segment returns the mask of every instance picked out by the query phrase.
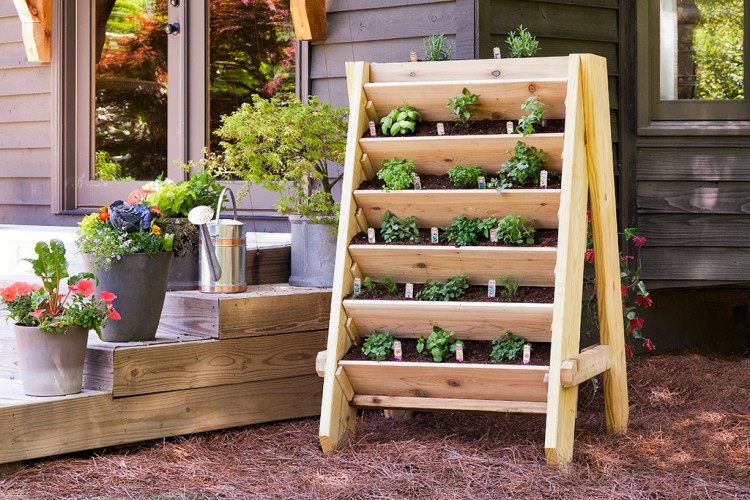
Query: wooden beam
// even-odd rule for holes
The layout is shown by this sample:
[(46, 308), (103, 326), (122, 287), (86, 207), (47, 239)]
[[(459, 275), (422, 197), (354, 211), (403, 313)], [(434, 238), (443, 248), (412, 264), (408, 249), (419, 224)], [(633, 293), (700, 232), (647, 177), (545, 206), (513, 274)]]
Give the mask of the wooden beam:
[(319, 351), (316, 357), (316, 361), (315, 365), (318, 376), (322, 378), (325, 374), (325, 367), (327, 356), (327, 351)]
[(569, 357), (562, 363), (561, 370), (561, 382), (563, 387), (574, 387), (604, 372), (610, 368), (611, 364), (611, 354), (609, 345), (598, 345), (584, 350), (580, 353)]
[(353, 405), (360, 408), (397, 408), (419, 410), (468, 411), (487, 412), (545, 414), (548, 406), (543, 402), (505, 401), (444, 398), (407, 397), (372, 395), (355, 395), (352, 401)]
[(326, 36), (327, 23), (326, 12), (326, 0), (291, 0), (290, 5), (290, 11), (293, 23), (296, 38), (301, 41), (320, 41), (325, 40)]
[(52, 0), (13, 0), (15, 6), (22, 24), (22, 37), (26, 51), (28, 61), (32, 62), (49, 63), (51, 60), (51, 35), (52, 13)]
[(348, 402), (353, 399), (355, 393), (349, 380), (346, 374), (341, 366), (337, 370), (335, 374), (336, 379), (338, 384)]

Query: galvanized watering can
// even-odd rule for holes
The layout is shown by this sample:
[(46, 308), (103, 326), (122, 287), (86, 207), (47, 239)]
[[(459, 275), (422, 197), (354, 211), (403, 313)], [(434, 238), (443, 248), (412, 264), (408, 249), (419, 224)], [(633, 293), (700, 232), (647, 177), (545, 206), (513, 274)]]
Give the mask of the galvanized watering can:
[[(225, 188), (220, 195), (216, 211), (216, 217), (212, 220), (214, 213), (213, 208), (206, 206), (199, 206), (192, 209), (188, 215), (190, 222), (198, 226), (201, 232), (199, 254), (199, 291), (207, 293), (231, 293), (242, 292), (247, 289), (246, 280), (246, 232), (245, 225), (237, 220), (237, 211), (235, 198), (230, 188)], [(227, 191), (230, 196), (234, 215), (233, 219), (220, 219), (221, 208)]]

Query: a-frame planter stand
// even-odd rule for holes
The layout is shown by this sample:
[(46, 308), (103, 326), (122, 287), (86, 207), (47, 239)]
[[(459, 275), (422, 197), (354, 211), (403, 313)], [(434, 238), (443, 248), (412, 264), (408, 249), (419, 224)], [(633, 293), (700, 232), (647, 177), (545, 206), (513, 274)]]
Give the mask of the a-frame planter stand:
[[(607, 429), (619, 432), (627, 429), (628, 409), (609, 108), (605, 59), (590, 54), (551, 58), (373, 64), (358, 62), (347, 65), (351, 109), (329, 333), (326, 355), (320, 434), (323, 451), (330, 452), (354, 431), (356, 408), (370, 408), (534, 413), (547, 415), (545, 448), (548, 464), (563, 465), (572, 459), (578, 384), (603, 372)], [(506, 153), (521, 137), (517, 135), (362, 138), (368, 122), (403, 104), (413, 105), (428, 120), (452, 120), (446, 102), (465, 88), (480, 96), (476, 118), (519, 119), (521, 102), (534, 94), (544, 103), (548, 119), (565, 119), (565, 134), (534, 134), (522, 139), (552, 156), (546, 167), (563, 172), (561, 190), (464, 191), (460, 190), (379, 192), (358, 190), (361, 181), (372, 178), (383, 160), (395, 157), (413, 160), (419, 174), (443, 174), (454, 165), (480, 165), (493, 172), (507, 159)], [(376, 330), (390, 330), (396, 338), (415, 338), (430, 331), (434, 324), (456, 332), (456, 339), (490, 340), (509, 330), (534, 342), (551, 342), (550, 366), (341, 361), (352, 344)], [(420, 227), (449, 225), (453, 216), (522, 215), (540, 227), (558, 228), (558, 248), (454, 247), (349, 245), (354, 234), (378, 225), (385, 209), (402, 217), (416, 214)], [(391, 275), (397, 282), (423, 282), (427, 279), (440, 279), (467, 273), (472, 284), (486, 284), (489, 277), (522, 276), (522, 285), (554, 286), (554, 304), (524, 304), (348, 300), (355, 277)], [(592, 213), (601, 344), (579, 353), (579, 349), (587, 200)]]

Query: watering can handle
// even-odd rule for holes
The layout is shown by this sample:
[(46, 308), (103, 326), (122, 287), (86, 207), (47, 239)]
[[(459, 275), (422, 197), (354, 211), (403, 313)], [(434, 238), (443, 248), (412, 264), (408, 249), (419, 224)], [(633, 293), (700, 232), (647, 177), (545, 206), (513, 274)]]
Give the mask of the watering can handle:
[(230, 196), (232, 204), (234, 221), (237, 220), (237, 208), (235, 198), (233, 193), (231, 189), (227, 187), (222, 190), (218, 200), (216, 212), (216, 217), (215, 219), (218, 225), (223, 202), (224, 201), (225, 193), (228, 192)]

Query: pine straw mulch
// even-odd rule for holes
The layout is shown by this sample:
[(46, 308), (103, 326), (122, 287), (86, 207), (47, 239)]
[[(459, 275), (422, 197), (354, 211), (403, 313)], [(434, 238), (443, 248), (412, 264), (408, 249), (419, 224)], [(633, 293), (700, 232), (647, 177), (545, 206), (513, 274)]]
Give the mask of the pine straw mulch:
[(322, 456), (317, 446), (318, 419), (306, 419), (209, 433), (151, 443), (128, 449), (107, 450), (38, 461), (0, 480), (0, 495), (4, 498), (344, 498), (644, 498), (663, 499), (716, 498), (750, 498), (750, 357), (707, 357), (695, 354), (649, 356), (629, 363), (631, 416), (629, 433), (613, 436), (605, 433), (601, 393), (593, 394), (589, 383), (580, 392), (574, 463), (561, 471), (546, 467), (544, 459), (544, 418), (507, 415), (418, 414), (412, 420), (392, 421), (373, 411), (358, 415), (357, 436), (334, 455)]

